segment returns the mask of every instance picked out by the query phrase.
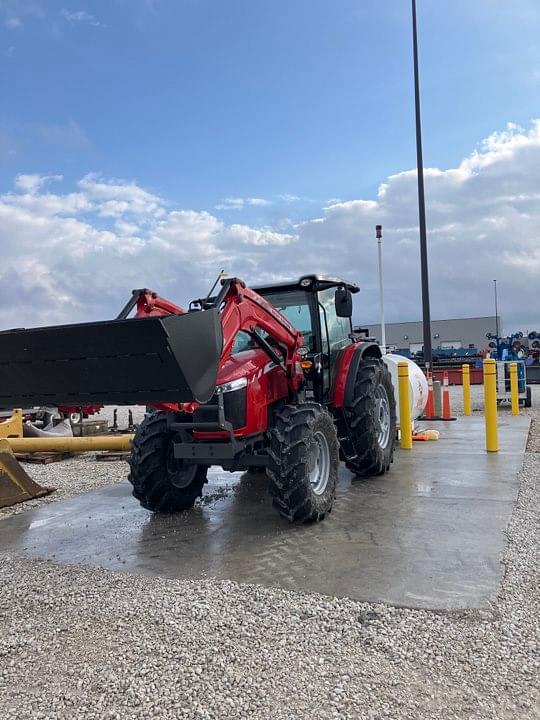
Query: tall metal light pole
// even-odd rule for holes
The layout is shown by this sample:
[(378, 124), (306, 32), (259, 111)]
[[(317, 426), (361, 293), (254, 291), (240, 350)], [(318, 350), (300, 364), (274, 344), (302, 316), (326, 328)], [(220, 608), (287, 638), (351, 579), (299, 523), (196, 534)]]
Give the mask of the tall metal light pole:
[(493, 282), (494, 284), (494, 293), (495, 309), (495, 313), (496, 331), (497, 339), (499, 336), (499, 327), (498, 306), (497, 285), (497, 281), (495, 278)]
[(385, 354), (387, 349), (386, 342), (385, 322), (384, 313), (384, 300), (383, 279), (382, 256), (382, 225), (376, 225), (376, 236), (378, 244), (378, 254), (379, 284), (380, 306), (381, 341), (382, 353)]
[(416, 132), (417, 164), (419, 220), (420, 243), (421, 277), (423, 320), (423, 333), (424, 361), (427, 369), (432, 369), (432, 353), (429, 284), (425, 204), (421, 122), (420, 92), (419, 81), (418, 52), (416, 8), (416, 0), (412, 0), (413, 48), (415, 96)]

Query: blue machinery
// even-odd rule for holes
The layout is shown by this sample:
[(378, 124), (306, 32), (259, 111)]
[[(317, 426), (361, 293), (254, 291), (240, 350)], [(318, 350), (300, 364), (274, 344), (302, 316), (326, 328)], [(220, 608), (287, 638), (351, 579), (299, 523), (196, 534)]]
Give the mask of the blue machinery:
[[(497, 398), (498, 402), (511, 401), (510, 384), (510, 362), (516, 362), (518, 373), (518, 388), (520, 400), (526, 407), (530, 407), (532, 403), (531, 388), (527, 386), (525, 359), (527, 355), (527, 349), (523, 347), (521, 340), (523, 336), (522, 331), (506, 337), (499, 336), (488, 333), (487, 336), (489, 343), (491, 357), (496, 360), (497, 368)], [(533, 341), (531, 347), (540, 349), (540, 342), (538, 333), (529, 333), (528, 339)]]

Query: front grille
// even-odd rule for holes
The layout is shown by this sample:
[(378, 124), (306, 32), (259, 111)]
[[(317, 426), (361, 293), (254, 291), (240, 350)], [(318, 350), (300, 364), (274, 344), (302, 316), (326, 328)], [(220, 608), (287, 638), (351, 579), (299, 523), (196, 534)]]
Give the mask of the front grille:
[[(223, 394), (225, 419), (232, 424), (233, 429), (237, 429), (245, 426), (246, 422), (246, 387)], [(195, 423), (200, 422), (207, 422), (218, 423), (218, 402), (217, 395), (214, 394), (208, 402), (199, 406), (193, 413), (193, 419)]]

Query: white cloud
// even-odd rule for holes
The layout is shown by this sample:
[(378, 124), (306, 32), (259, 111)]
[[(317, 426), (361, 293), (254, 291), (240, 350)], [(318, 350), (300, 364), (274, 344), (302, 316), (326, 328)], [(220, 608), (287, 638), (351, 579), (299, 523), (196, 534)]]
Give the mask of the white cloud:
[(0, 298), (2, 282), (18, 289), (15, 302), (0, 304), (0, 326), (40, 324), (111, 316), (123, 302), (132, 286), (155, 286), (163, 293), (178, 296), (179, 288), (185, 301), (205, 288), (222, 266), (230, 273), (249, 270), (250, 276), (259, 262), (255, 257), (267, 247), (283, 245), (294, 241), (294, 236), (265, 228), (258, 229), (243, 225), (227, 225), (210, 213), (172, 209), (164, 199), (142, 188), (133, 181), (107, 179), (98, 174), (88, 174), (77, 182), (77, 192), (49, 193), (46, 184), (63, 178), (55, 175), (21, 174), (15, 178), (15, 191), (0, 195), (0, 238), (4, 257), (0, 274)]
[(267, 199), (256, 197), (227, 197), (214, 207), (219, 210), (240, 210), (247, 206), (264, 207), (269, 206), (273, 203)]
[(23, 27), (23, 24), (19, 17), (13, 16), (8, 18), (7, 18), (4, 23), (5, 27), (9, 29), (18, 29)]
[(127, 222), (123, 220), (117, 220), (114, 225), (115, 229), (120, 235), (127, 236), (135, 236), (140, 232), (140, 228), (136, 225), (132, 223)]
[(78, 183), (79, 188), (89, 200), (95, 203), (99, 214), (104, 217), (110, 217), (119, 218), (126, 215), (133, 215), (148, 219), (164, 216), (165, 211), (162, 205), (163, 201), (155, 195), (145, 190), (132, 181), (116, 180), (105, 180), (98, 174), (87, 174)]
[(26, 193), (33, 194), (42, 188), (43, 185), (50, 181), (61, 181), (64, 177), (61, 175), (50, 175), (28, 174), (18, 174), (15, 179), (15, 185), (16, 189)]
[(222, 210), (241, 210), (244, 206), (244, 202), (243, 198), (229, 197), (223, 200), (215, 206), (215, 209)]
[[(356, 299), (356, 319), (365, 322), (377, 321), (377, 273), (374, 225), (383, 223), (387, 320), (417, 319), (420, 315), (420, 292), (416, 173), (407, 169), (385, 179), (374, 198), (329, 202), (319, 217), (299, 223), (258, 228), (238, 223), (227, 224), (211, 213), (178, 208), (136, 183), (89, 174), (80, 179), (76, 187), (60, 192), (57, 175), (20, 174), (15, 178), (15, 190), (0, 195), (0, 241), (3, 251), (0, 292), (0, 326), (7, 327), (113, 317), (133, 287), (151, 287), (183, 305), (208, 290), (220, 268), (253, 284), (295, 277), (307, 272), (328, 272), (356, 280), (364, 290)], [(501, 311), (506, 328), (540, 329), (537, 295), (540, 281), (540, 122), (535, 122), (526, 130), (512, 125), (490, 136), (453, 169), (426, 169), (426, 188), (432, 308), (433, 317), (452, 317), (492, 313), (492, 278), (499, 280)], [(229, 205), (240, 199), (245, 208), (247, 198), (226, 198)]]
[(73, 25), (81, 23), (87, 23), (93, 26), (97, 27), (102, 24), (91, 14), (86, 11), (82, 10), (76, 11), (70, 11), (64, 8), (60, 12), (60, 16), (68, 22)]
[(296, 238), (294, 235), (286, 234), (275, 232), (270, 229), (255, 229), (246, 225), (232, 224), (224, 233), (224, 237), (230, 239), (234, 242), (239, 241), (247, 245), (262, 246), (266, 245), (285, 246), (294, 242)]

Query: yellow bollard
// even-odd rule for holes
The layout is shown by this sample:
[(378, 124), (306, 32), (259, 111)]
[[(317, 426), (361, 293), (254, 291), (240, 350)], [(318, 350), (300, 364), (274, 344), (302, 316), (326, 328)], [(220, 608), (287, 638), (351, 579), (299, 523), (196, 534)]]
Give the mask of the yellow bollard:
[(483, 365), (484, 387), (484, 404), (486, 437), (486, 450), (489, 452), (495, 452), (499, 451), (498, 432), (497, 409), (496, 365), (496, 361), (492, 359), (485, 359)]
[(469, 417), (472, 413), (471, 397), (470, 374), (470, 366), (467, 364), (462, 364), (462, 377), (463, 397), (463, 401), (464, 415)]
[(408, 363), (404, 362), (398, 362), (398, 369), (399, 400), (400, 416), (401, 449), (411, 449), (413, 445), (412, 438), (412, 421), (410, 409), (409, 386), (409, 372)]
[(512, 415), (519, 415), (519, 399), (518, 376), (518, 368), (516, 362), (511, 362), (509, 367), (510, 371), (511, 404)]

